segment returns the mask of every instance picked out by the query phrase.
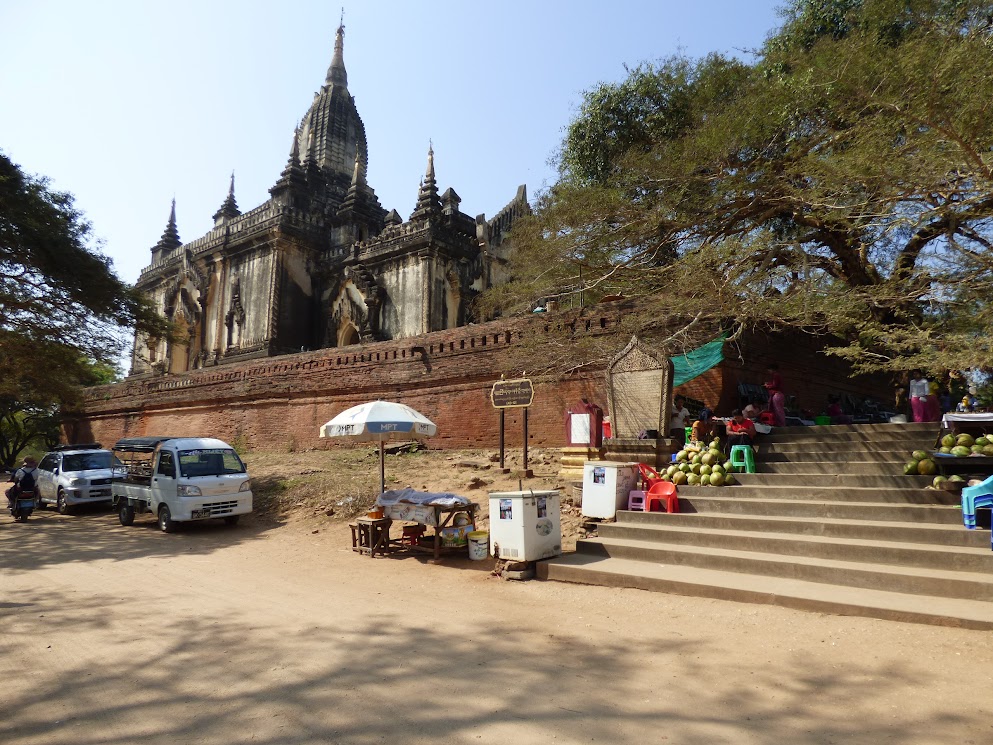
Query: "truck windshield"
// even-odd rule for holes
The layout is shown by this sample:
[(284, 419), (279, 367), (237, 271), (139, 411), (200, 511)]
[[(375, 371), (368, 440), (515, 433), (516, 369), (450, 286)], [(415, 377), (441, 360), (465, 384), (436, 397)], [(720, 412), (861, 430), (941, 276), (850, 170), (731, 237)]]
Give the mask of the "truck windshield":
[(185, 477), (195, 477), (245, 473), (245, 467), (240, 459), (233, 449), (197, 449), (180, 451), (179, 456), (181, 475)]
[(61, 470), (69, 472), (100, 469), (108, 469), (121, 466), (121, 462), (109, 452), (96, 452), (92, 453), (84, 453), (72, 454), (64, 456)]

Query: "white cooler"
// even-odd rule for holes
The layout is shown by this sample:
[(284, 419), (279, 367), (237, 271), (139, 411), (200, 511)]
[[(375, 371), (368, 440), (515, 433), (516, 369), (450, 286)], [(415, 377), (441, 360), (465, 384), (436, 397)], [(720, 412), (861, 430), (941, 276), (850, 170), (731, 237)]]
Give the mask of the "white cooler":
[(583, 487), (581, 511), (583, 516), (599, 518), (615, 518), (617, 509), (626, 509), (630, 491), (636, 488), (638, 480), (638, 464), (629, 462), (587, 461), (584, 465)]
[(529, 491), (489, 492), (490, 553), (495, 555), (494, 546), (499, 548), (499, 558), (520, 561), (533, 561), (561, 555), (560, 495), (558, 491)]

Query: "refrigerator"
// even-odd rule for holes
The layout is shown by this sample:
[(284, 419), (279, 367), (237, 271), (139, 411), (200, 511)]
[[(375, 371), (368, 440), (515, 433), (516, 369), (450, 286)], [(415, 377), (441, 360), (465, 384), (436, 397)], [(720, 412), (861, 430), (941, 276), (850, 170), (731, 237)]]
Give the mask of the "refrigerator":
[(532, 561), (559, 556), (562, 552), (560, 509), (560, 495), (558, 490), (544, 491), (525, 490), (527, 491), (489, 492), (490, 554), (498, 558), (519, 561)]
[(627, 509), (629, 492), (637, 488), (638, 478), (638, 464), (629, 462), (595, 461), (587, 461), (584, 465), (582, 500), (581, 511), (583, 516), (597, 518), (615, 518), (617, 509)]

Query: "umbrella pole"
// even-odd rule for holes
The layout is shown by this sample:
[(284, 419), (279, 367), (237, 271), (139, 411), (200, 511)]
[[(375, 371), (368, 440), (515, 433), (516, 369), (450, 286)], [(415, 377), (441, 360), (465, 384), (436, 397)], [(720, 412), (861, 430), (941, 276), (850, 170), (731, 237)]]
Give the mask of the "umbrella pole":
[(379, 440), (379, 462), (380, 474), (381, 494), (385, 492), (385, 477), (384, 454), (384, 440)]

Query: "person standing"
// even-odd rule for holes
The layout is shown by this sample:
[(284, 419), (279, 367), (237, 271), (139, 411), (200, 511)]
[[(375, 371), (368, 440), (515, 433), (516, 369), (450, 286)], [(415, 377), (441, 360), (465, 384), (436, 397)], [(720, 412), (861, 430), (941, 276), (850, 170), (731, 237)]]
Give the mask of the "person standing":
[(929, 410), (928, 397), (930, 393), (930, 389), (928, 379), (924, 378), (920, 370), (913, 370), (911, 374), (911, 379), (909, 385), (909, 394), (913, 418), (914, 422), (924, 422), (929, 421)]
[(690, 413), (685, 405), (685, 397), (681, 395), (677, 395), (674, 400), (672, 408), (669, 430), (670, 437), (681, 442), (685, 442), (685, 429), (689, 424)]
[(785, 396), (782, 379), (779, 373), (779, 367), (777, 363), (770, 363), (767, 367), (767, 372), (769, 376), (769, 380), (763, 384), (769, 394), (769, 408), (773, 415), (774, 425), (781, 427), (786, 425), (786, 417)]

